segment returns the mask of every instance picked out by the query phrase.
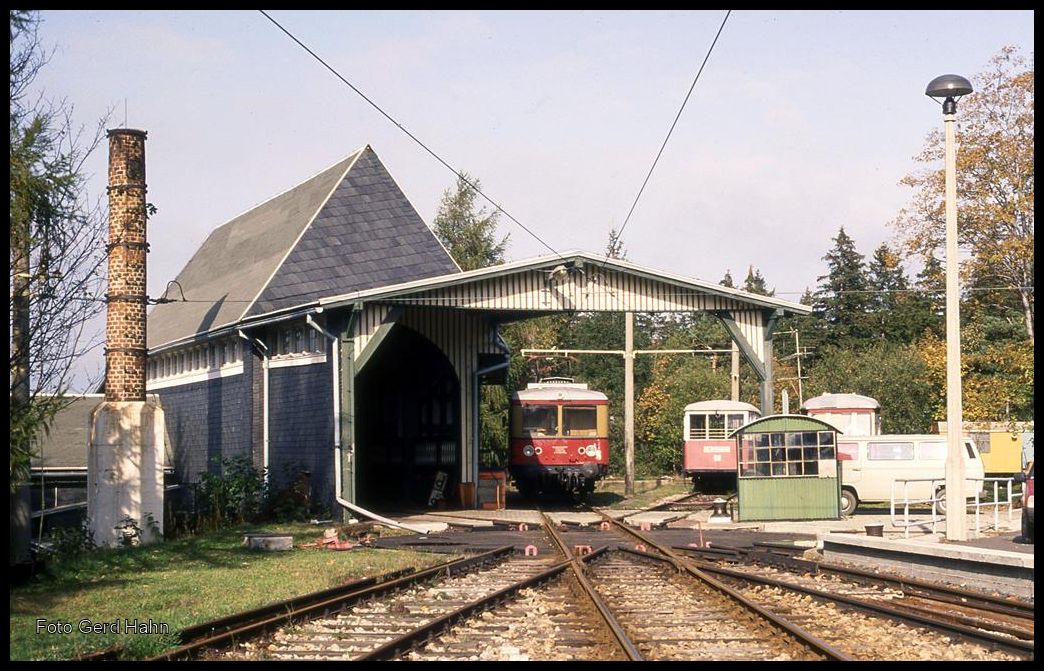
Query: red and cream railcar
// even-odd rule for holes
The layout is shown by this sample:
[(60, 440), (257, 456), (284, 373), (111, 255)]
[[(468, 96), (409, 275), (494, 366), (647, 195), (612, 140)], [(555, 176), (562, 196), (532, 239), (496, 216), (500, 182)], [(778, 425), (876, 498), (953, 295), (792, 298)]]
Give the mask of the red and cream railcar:
[(607, 473), (609, 461), (608, 419), (608, 399), (604, 393), (588, 389), (588, 384), (576, 383), (570, 378), (546, 378), (514, 393), (511, 398), (509, 471), (522, 495), (532, 496), (541, 491), (554, 491), (582, 495), (593, 491), (596, 482)]
[(729, 438), (735, 430), (762, 416), (759, 409), (749, 403), (727, 400), (707, 400), (687, 405), (684, 410), (683, 425), (684, 447), (683, 466), (685, 473), (693, 478), (695, 489), (699, 491), (714, 491), (735, 487), (737, 466), (735, 438)]

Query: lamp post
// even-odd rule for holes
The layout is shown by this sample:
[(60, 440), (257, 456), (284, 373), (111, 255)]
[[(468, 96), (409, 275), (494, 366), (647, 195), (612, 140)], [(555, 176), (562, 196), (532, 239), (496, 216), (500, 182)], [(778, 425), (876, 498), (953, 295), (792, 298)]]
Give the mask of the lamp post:
[(956, 100), (974, 91), (969, 81), (958, 75), (949, 74), (937, 77), (928, 84), (925, 94), (934, 99), (943, 98), (942, 107), (945, 131), (945, 202), (946, 224), (946, 311), (947, 449), (945, 480), (947, 505), (946, 518), (946, 536), (948, 540), (967, 540), (965, 500), (965, 473), (961, 430), (962, 426), (962, 403), (961, 396), (959, 294), (956, 195), (955, 173), (956, 169), (955, 129), (956, 115)]

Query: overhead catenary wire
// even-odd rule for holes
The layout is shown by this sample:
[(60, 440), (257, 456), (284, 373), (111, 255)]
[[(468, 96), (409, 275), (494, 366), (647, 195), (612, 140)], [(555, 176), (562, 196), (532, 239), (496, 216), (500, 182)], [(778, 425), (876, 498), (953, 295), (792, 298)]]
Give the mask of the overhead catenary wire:
[[(623, 233), (627, 226), (639, 200), (662, 154), (699, 79), (717, 43), (732, 10), (727, 10), (726, 14), (688, 91), (648, 172), (617, 235), (617, 240), (622, 240)], [(607, 252), (603, 267), (610, 256)]]
[(556, 256), (563, 258), (561, 254), (487, 195), (473, 182), (465, 177), (463, 173), (453, 167), (377, 104), (295, 36), (263, 10), (257, 10), (329, 71), (362, 98), (383, 116), (391, 122), (441, 164), (453, 173), (487, 201), (497, 210), (525, 231)]

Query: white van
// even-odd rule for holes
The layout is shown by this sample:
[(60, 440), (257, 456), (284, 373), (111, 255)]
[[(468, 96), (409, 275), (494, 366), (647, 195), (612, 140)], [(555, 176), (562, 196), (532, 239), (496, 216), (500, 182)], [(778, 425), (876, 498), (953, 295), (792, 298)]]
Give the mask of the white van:
[[(842, 474), (841, 515), (851, 515), (862, 502), (887, 502), (891, 500), (893, 482), (897, 480), (945, 479), (945, 464), (948, 450), (946, 436), (935, 434), (893, 434), (865, 436), (838, 436), (837, 452)], [(984, 468), (977, 448), (970, 438), (964, 437), (966, 492), (972, 496), (981, 483), (974, 480), (984, 478)], [(913, 482), (906, 485), (905, 494), (910, 499), (930, 499), (934, 493), (930, 482)], [(898, 483), (895, 490), (897, 499), (901, 499), (904, 493), (903, 484)], [(941, 500), (937, 508), (944, 513), (946, 504)], [(943, 490), (943, 483), (936, 483), (936, 491)]]

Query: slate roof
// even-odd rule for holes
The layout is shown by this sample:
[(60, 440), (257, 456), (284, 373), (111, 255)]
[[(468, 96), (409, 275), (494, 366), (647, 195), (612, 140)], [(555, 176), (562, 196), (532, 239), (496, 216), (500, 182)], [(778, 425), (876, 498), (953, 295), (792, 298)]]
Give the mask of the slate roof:
[(56, 414), (49, 431), (36, 439), (33, 444), (35, 455), (31, 460), (31, 468), (47, 467), (52, 468), (87, 468), (87, 455), (90, 438), (91, 412), (104, 401), (104, 394), (86, 394), (73, 400)]
[[(187, 300), (156, 305), (148, 317), (148, 345), (151, 349), (233, 324), (244, 318), (301, 305), (319, 298), (461, 272), (447, 252), (414, 209), (372, 149), (368, 145), (310, 179), (226, 223), (211, 234), (176, 278)], [(177, 287), (171, 286), (166, 297), (181, 298)]]
[[(92, 413), (105, 399), (104, 393), (76, 395), (57, 412), (48, 431), (37, 437), (33, 442), (34, 455), (31, 459), (31, 469), (45, 468), (78, 470), (86, 468), (90, 438)], [(172, 463), (170, 451), (171, 445), (169, 438), (165, 436), (166, 464)], [(146, 397), (148, 401), (161, 405), (157, 394), (149, 393)]]

